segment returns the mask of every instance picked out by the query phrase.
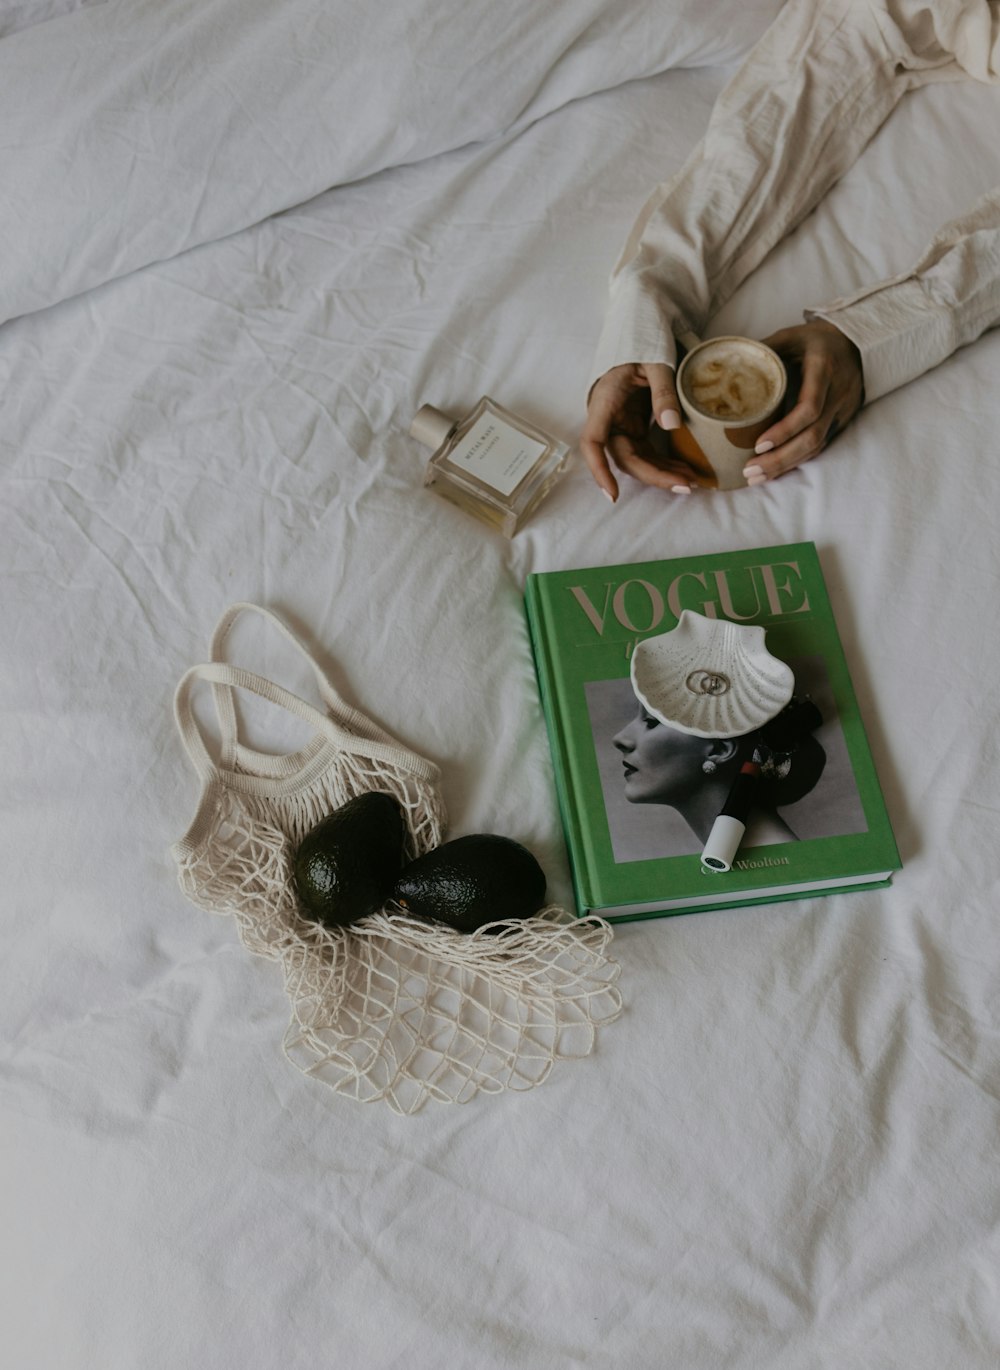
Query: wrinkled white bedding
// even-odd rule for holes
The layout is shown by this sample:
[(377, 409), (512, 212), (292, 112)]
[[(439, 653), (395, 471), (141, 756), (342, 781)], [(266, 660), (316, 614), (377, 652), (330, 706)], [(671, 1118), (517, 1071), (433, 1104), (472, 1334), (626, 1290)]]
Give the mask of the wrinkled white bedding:
[(283, 0), (105, 0), (21, 29), (0, 46), (0, 126), (5, 130), (0, 165), (7, 211), (0, 285), (0, 321), (27, 313), (245, 227), (327, 190), (421, 158), (515, 131), (576, 99), (668, 68), (733, 59), (778, 9), (778, 0), (759, 0), (725, 28), (696, 18), (696, 0), (684, 0), (665, 13), (644, 0), (608, 7), (599, 0), (571, 0), (540, 13), (534, 0), (511, 0), (500, 15), (494, 6), (426, 0), (374, 7), (351, 0)]
[[(1000, 999), (996, 780), (1000, 470), (1000, 330), (866, 411), (823, 458), (765, 489), (671, 501), (632, 486), (612, 511), (579, 466), (514, 542), (505, 543), (420, 487), (424, 456), (405, 432), (419, 403), (468, 408), (484, 391), (573, 442), (611, 264), (646, 190), (679, 164), (699, 136), (728, 67), (779, 6), (711, 7), (514, 4), (498, 40), (487, 7), (107, 3), (15, 8), (0, 29), (0, 196), (6, 247), (0, 266), (0, 497), (4, 906), (0, 1062), (3, 1328), (7, 1359), (20, 1367), (473, 1367), (952, 1367), (985, 1370), (1000, 1360)], [(275, 609), (312, 644), (344, 694), (441, 767), (453, 832), (502, 831), (533, 847), (562, 903), (571, 893), (519, 597), (528, 571), (807, 539), (818, 542), (905, 867), (888, 891), (622, 926), (615, 938), (627, 1011), (587, 1061), (563, 1064), (537, 1092), (427, 1108), (410, 1120), (331, 1096), (280, 1056), (288, 1007), (273, 966), (247, 956), (230, 925), (183, 902), (167, 856), (197, 798), (171, 719), (172, 689), (228, 603), (247, 598)], [(995, 90), (948, 84), (909, 97), (829, 199), (742, 289), (713, 327), (763, 335), (815, 304), (906, 266), (941, 222), (1000, 179), (1000, 101)], [(308, 679), (269, 637), (240, 640), (245, 662), (306, 693)], [(258, 738), (286, 743), (269, 715), (250, 714)]]

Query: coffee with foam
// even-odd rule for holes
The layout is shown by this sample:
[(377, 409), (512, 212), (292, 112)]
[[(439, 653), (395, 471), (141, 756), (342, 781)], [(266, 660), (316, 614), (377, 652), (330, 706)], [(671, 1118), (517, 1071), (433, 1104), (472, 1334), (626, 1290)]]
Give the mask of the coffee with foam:
[(688, 402), (710, 418), (735, 424), (752, 422), (774, 410), (780, 400), (784, 386), (784, 374), (770, 350), (749, 340), (725, 339), (703, 345), (685, 370), (684, 389)]
[(694, 338), (677, 371), (677, 391), (684, 422), (670, 434), (673, 454), (687, 465), (694, 479), (722, 490), (734, 490), (749, 483), (743, 472), (758, 440), (779, 415), (787, 386), (786, 370), (780, 357), (767, 344), (731, 334), (700, 343)]

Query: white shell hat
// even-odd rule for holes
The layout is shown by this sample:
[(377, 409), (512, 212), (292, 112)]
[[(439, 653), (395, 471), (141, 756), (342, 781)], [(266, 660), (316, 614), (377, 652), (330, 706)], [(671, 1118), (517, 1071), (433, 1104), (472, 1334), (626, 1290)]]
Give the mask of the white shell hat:
[(790, 667), (766, 650), (764, 627), (711, 619), (690, 610), (684, 610), (675, 629), (640, 641), (631, 658), (631, 680), (634, 693), (647, 712), (664, 724), (688, 734), (706, 738), (737, 737), (755, 730), (777, 715), (791, 700), (795, 679)]

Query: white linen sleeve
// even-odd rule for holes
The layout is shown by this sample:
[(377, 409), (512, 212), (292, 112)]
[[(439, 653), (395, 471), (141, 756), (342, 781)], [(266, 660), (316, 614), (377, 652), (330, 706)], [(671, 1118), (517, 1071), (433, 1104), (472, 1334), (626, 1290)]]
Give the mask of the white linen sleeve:
[[(612, 367), (629, 362), (676, 362), (675, 337), (700, 332), (747, 276), (810, 211), (853, 163), (906, 91), (933, 80), (965, 78), (971, 73), (956, 55), (963, 17), (995, 27), (997, 6), (984, 0), (951, 0), (931, 23), (915, 0), (790, 0), (717, 100), (706, 135), (678, 173), (655, 190), (638, 217), (611, 278), (609, 306), (594, 361), (591, 383)], [(995, 79), (993, 54), (983, 78)]]
[(944, 225), (911, 271), (821, 307), (805, 310), (806, 319), (821, 318), (835, 325), (858, 347), (862, 360), (866, 401), (874, 400), (924, 373), (1000, 321), (1000, 186), (982, 197), (969, 213)]

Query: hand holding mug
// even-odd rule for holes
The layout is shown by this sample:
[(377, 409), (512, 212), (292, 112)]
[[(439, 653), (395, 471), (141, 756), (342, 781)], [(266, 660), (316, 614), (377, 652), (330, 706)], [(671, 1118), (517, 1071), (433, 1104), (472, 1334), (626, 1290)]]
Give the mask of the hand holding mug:
[(629, 363), (612, 368), (597, 380), (589, 394), (587, 416), (581, 439), (581, 451), (595, 481), (613, 503), (618, 498), (618, 484), (611, 464), (643, 483), (679, 494), (687, 494), (700, 479), (696, 471), (672, 452), (664, 450), (666, 443), (654, 441), (653, 422), (662, 430), (677, 429), (681, 421), (672, 367), (661, 363)]
[(782, 418), (760, 434), (744, 472), (749, 484), (756, 485), (775, 478), (819, 454), (853, 418), (864, 404), (863, 370), (859, 349), (834, 325), (818, 319), (805, 324), (778, 331), (765, 340), (784, 361), (789, 370), (794, 402)]
[[(608, 456), (618, 468), (642, 482), (678, 494), (689, 494), (697, 485), (718, 485), (718, 479), (682, 420), (673, 368), (661, 363), (629, 363), (610, 369), (592, 387), (580, 447), (593, 477), (612, 502), (618, 498), (618, 485)], [(861, 356), (854, 344), (832, 324), (817, 320), (776, 332), (763, 343), (785, 363), (788, 379), (784, 416), (760, 424), (759, 420), (747, 424), (740, 440), (745, 444), (752, 432), (753, 440), (732, 463), (741, 462), (739, 477), (732, 476), (733, 485), (757, 485), (779, 476), (821, 452), (862, 407), (864, 396)], [(668, 432), (672, 441), (667, 444), (658, 429)], [(692, 351), (699, 345), (696, 339), (687, 339)]]

